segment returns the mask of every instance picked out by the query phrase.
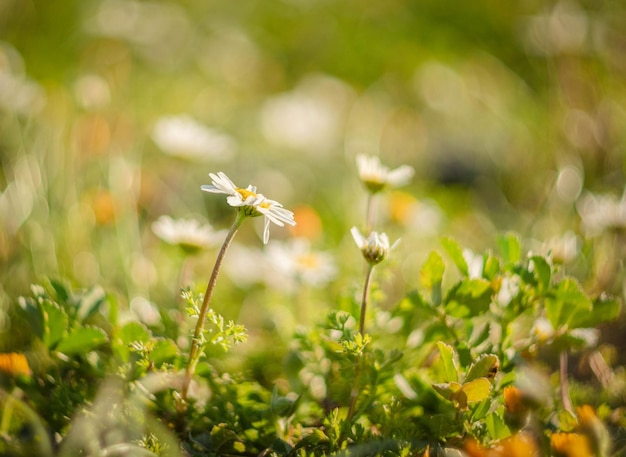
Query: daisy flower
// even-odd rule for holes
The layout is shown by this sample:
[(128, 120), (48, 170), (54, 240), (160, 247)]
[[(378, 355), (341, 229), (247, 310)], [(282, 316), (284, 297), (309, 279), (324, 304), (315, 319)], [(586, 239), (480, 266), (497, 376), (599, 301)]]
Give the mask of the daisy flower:
[(370, 156), (359, 153), (356, 158), (359, 177), (369, 192), (376, 193), (383, 190), (388, 187), (398, 187), (406, 184), (410, 181), (414, 174), (413, 166), (403, 165), (393, 170), (381, 164), (380, 159), (376, 156)]
[(220, 242), (226, 231), (215, 231), (211, 225), (207, 224), (201, 225), (197, 220), (191, 219), (174, 219), (169, 216), (164, 215), (152, 224), (152, 231), (161, 239), (169, 244), (180, 246), (185, 252), (192, 253), (211, 247)]
[(319, 287), (324, 286), (336, 276), (337, 270), (333, 257), (329, 252), (317, 251), (312, 248), (308, 239), (302, 238), (296, 238), (283, 243), (279, 242), (273, 242), (269, 244), (267, 252), (269, 261), (280, 275), (271, 275), (280, 277), (279, 284), (288, 286), (285, 281), (285, 277), (295, 279), (309, 285)]
[(287, 224), (294, 226), (296, 224), (293, 213), (285, 208), (278, 202), (267, 198), (261, 194), (256, 192), (256, 187), (251, 185), (244, 189), (238, 187), (222, 172), (218, 172), (217, 174), (209, 173), (212, 180), (212, 185), (204, 185), (200, 187), (205, 192), (224, 194), (228, 196), (227, 199), (228, 204), (236, 208), (244, 214), (251, 217), (264, 216), (265, 222), (263, 238), (263, 242), (267, 244), (269, 237), (269, 230), (270, 222), (280, 226)]
[(393, 246), (391, 246), (388, 237), (385, 233), (371, 232), (369, 236), (365, 238), (356, 227), (352, 227), (351, 233), (355, 242), (361, 251), (366, 261), (372, 265), (378, 264), (386, 257)]

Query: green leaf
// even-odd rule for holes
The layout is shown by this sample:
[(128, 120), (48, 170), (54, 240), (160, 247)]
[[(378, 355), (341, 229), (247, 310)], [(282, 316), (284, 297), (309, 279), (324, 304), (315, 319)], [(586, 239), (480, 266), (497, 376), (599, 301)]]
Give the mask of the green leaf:
[(153, 349), (150, 353), (150, 358), (158, 368), (164, 363), (168, 363), (172, 361), (179, 355), (179, 349), (173, 341), (169, 339), (161, 339), (157, 340)]
[(499, 369), (500, 364), (497, 356), (493, 354), (486, 354), (479, 357), (469, 368), (465, 378), (465, 382), (469, 382), (479, 378), (487, 378), (492, 379)]
[(510, 430), (504, 421), (503, 418), (494, 412), (493, 412), (485, 417), (484, 422), (489, 435), (491, 439), (498, 440), (504, 439), (511, 435), (511, 431)]
[(452, 400), (453, 396), (456, 392), (460, 391), (462, 387), (460, 383), (454, 382), (448, 383), (437, 383), (432, 385), (433, 389), (443, 397), (447, 400)]
[(49, 279), (50, 284), (54, 290), (59, 301), (64, 302), (68, 302), (71, 296), (71, 291), (68, 285), (58, 280)]
[(95, 349), (101, 345), (107, 342), (108, 338), (106, 334), (102, 329), (94, 327), (82, 327), (72, 332), (58, 344), (56, 350), (66, 355), (85, 354)]
[(137, 342), (147, 343), (151, 338), (151, 333), (144, 324), (134, 321), (132, 321), (127, 323), (115, 332), (115, 339), (118, 344), (125, 346)]
[(498, 275), (500, 274), (501, 270), (500, 260), (496, 257), (489, 253), (485, 255), (483, 271), (483, 277), (484, 277), (490, 280), (494, 279)]
[(146, 344), (150, 340), (152, 336), (149, 330), (141, 323), (134, 321), (132, 321), (127, 323), (115, 331), (112, 338), (113, 344), (113, 349), (118, 357), (124, 361), (128, 361), (130, 353), (130, 345), (138, 342)]
[(69, 320), (66, 311), (56, 303), (45, 298), (41, 303), (42, 310), (44, 318), (44, 325), (43, 340), (49, 349), (53, 349), (56, 344), (60, 341), (67, 332)]
[(436, 343), (440, 353), (440, 357), (441, 365), (443, 369), (444, 380), (448, 382), (457, 382), (459, 377), (457, 365), (456, 360), (456, 354), (453, 348), (449, 345), (440, 341)]
[(23, 317), (30, 327), (33, 334), (38, 337), (43, 338), (45, 325), (44, 320), (43, 311), (40, 304), (30, 297), (19, 297), (18, 303), (22, 311)]
[(451, 289), (448, 294), (445, 301), (445, 310), (447, 314), (457, 317), (462, 318), (481, 315), (487, 311), (492, 300), (491, 283), (483, 279), (473, 279), (465, 278)]
[(468, 296), (472, 298), (478, 298), (490, 289), (491, 285), (490, 281), (480, 278), (474, 279), (466, 279), (461, 282), (457, 290), (457, 294)]
[(539, 290), (542, 291), (548, 290), (550, 286), (551, 278), (551, 268), (549, 263), (544, 257), (536, 255), (537, 256), (532, 256), (529, 260), (529, 268), (533, 273), (539, 285)]
[(479, 378), (469, 382), (465, 383), (462, 385), (460, 390), (454, 392), (451, 399), (460, 410), (467, 410), (467, 404), (481, 401), (485, 399), (489, 396), (491, 389), (491, 384), (487, 378)]
[(460, 246), (454, 239), (448, 237), (444, 237), (440, 240), (445, 250), (461, 273), (464, 275), (468, 275), (468, 266), (463, 254), (462, 248)]
[(559, 328), (565, 325), (572, 327), (572, 323), (577, 323), (580, 319), (579, 315), (589, 313), (592, 309), (592, 302), (582, 290), (580, 285), (574, 278), (564, 278), (553, 291), (553, 296), (545, 300), (546, 311), (546, 315), (555, 329)]
[(441, 285), (445, 268), (445, 267), (442, 257), (437, 252), (432, 251), (422, 268), (420, 272), (420, 278), (422, 286), (431, 291), (431, 298), (433, 306), (438, 306), (441, 302), (442, 294), (441, 289)]
[(587, 313), (584, 312), (578, 313), (571, 318), (569, 324), (571, 328), (588, 328), (597, 326), (599, 324), (612, 321), (619, 317), (621, 310), (621, 303), (613, 297), (604, 295), (594, 300), (592, 307), (592, 311)]
[(100, 310), (100, 308), (106, 300), (106, 295), (103, 289), (99, 286), (95, 286), (90, 289), (82, 296), (77, 304), (77, 309), (76, 318), (79, 322), (83, 322)]
[(519, 262), (521, 258), (521, 243), (519, 238), (516, 234), (512, 233), (508, 233), (498, 238), (498, 244), (505, 264), (515, 264)]

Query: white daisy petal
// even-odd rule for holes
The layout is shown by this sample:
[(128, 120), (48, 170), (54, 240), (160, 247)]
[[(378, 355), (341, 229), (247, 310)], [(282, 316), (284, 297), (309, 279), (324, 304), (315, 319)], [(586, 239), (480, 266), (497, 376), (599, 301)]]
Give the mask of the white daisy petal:
[(256, 187), (251, 185), (244, 189), (238, 187), (222, 172), (218, 172), (217, 174), (209, 173), (213, 184), (200, 186), (202, 190), (213, 193), (219, 193), (228, 195), (227, 199), (227, 203), (231, 206), (238, 208), (247, 216), (255, 217), (256, 216), (265, 216), (265, 224), (263, 238), (265, 244), (269, 239), (269, 222), (282, 226), (288, 224), (292, 226), (296, 224), (293, 212), (286, 209), (279, 202), (267, 198), (262, 194), (256, 192)]

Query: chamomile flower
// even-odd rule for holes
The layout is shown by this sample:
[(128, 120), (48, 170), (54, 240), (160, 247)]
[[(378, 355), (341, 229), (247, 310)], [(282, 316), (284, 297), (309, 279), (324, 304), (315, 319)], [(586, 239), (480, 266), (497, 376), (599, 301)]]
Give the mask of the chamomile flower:
[(371, 232), (369, 236), (365, 238), (356, 227), (352, 227), (351, 233), (355, 242), (361, 251), (366, 261), (372, 265), (378, 264), (386, 257), (393, 246), (390, 246), (389, 238), (385, 233)]
[(225, 231), (215, 231), (211, 225), (207, 224), (201, 225), (197, 220), (191, 219), (174, 219), (169, 216), (163, 215), (156, 221), (152, 225), (153, 232), (166, 243), (180, 246), (185, 252), (192, 253), (208, 248), (217, 244), (224, 238)]
[(167, 154), (187, 159), (208, 160), (228, 160), (234, 155), (236, 144), (233, 138), (222, 132), (205, 126), (188, 115), (162, 117), (156, 123), (151, 133), (151, 137), (157, 146)]
[(224, 194), (228, 196), (227, 199), (228, 204), (236, 208), (245, 215), (252, 217), (265, 216), (265, 223), (263, 241), (266, 245), (269, 239), (269, 228), (270, 222), (280, 226), (287, 224), (294, 226), (296, 224), (293, 213), (282, 206), (279, 202), (267, 198), (261, 194), (256, 192), (256, 187), (251, 185), (244, 189), (238, 187), (222, 172), (218, 172), (217, 174), (209, 173), (212, 180), (212, 185), (204, 185), (200, 187), (205, 192)]
[(370, 156), (359, 153), (356, 158), (359, 177), (370, 193), (377, 193), (389, 187), (398, 187), (406, 184), (410, 181), (414, 174), (413, 166), (403, 165), (395, 169), (391, 170), (387, 167), (381, 164), (380, 159), (376, 156)]

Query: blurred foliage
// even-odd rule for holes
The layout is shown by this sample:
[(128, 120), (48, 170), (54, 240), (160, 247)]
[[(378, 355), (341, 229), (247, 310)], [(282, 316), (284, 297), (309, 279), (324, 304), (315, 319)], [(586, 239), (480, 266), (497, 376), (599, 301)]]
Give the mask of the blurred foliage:
[[(252, 1), (0, 0), (0, 416), (0, 453), (8, 455), (88, 455), (343, 455), (348, 447), (356, 455), (453, 455), (460, 448), (470, 457), (534, 451), (562, 455), (589, 448), (597, 455), (621, 455), (624, 438), (624, 318), (618, 305), (624, 295), (626, 126), (626, 4), (618, 1), (480, 1), (460, 3), (433, 0), (369, 2), (317, 0)], [(183, 302), (198, 300), (216, 253), (208, 235), (233, 221), (228, 206), (198, 190), (219, 169), (293, 210), (298, 226), (273, 230), (270, 245), (260, 249), (261, 220), (245, 226), (228, 253), (213, 301), (210, 329), (191, 391), (195, 399), (181, 419), (176, 374), (184, 369), (191, 327)], [(380, 156), (385, 164), (410, 164), (416, 171), (411, 185), (384, 193), (373, 208), (380, 226), (399, 244), (375, 273), (366, 336), (355, 331), (363, 265), (348, 232), (363, 223), (368, 200), (355, 171), (355, 156), (362, 153)], [(163, 237), (152, 226), (163, 215), (195, 221), (201, 238)], [(348, 418), (349, 400), (356, 379), (362, 383), (354, 418)], [(244, 339), (243, 325), (250, 341), (234, 348), (232, 338)], [(355, 374), (360, 357), (368, 368)]]

